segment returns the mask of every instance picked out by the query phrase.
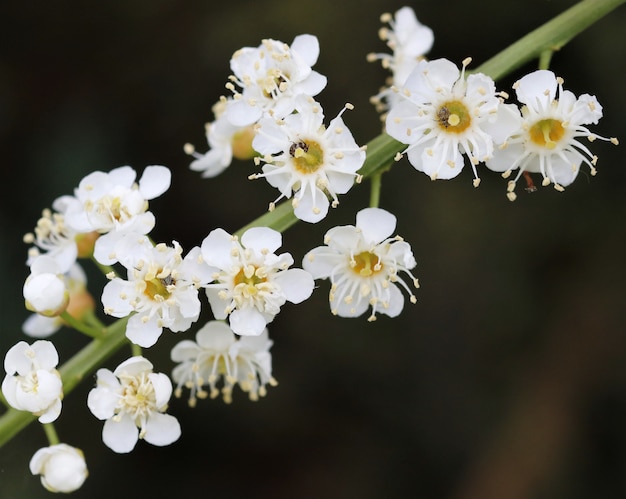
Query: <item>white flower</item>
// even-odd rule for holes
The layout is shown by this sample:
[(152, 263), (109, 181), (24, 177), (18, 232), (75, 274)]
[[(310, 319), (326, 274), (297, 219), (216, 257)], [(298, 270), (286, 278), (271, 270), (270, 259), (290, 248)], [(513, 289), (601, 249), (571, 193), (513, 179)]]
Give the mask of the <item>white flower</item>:
[(27, 309), (40, 314), (44, 316), (51, 317), (57, 316), (64, 312), (69, 302), (69, 293), (64, 276), (57, 262), (50, 256), (44, 254), (37, 257), (31, 264), (31, 272), (25, 281), (23, 288), (23, 294), (25, 301), (25, 305)]
[[(326, 85), (326, 77), (311, 69), (316, 62), (319, 54), (319, 42), (314, 35), (303, 34), (295, 37), (290, 46), (278, 40), (266, 39), (257, 47), (245, 47), (237, 51), (233, 56), (230, 63), (233, 76), (227, 86), (234, 94), (234, 102), (225, 110), (225, 115), (230, 122), (237, 126), (249, 125), (258, 121), (262, 115), (268, 113), (277, 118), (283, 118), (295, 109), (295, 97), (301, 94), (315, 97)], [(235, 83), (242, 91), (236, 91)]]
[(396, 217), (387, 211), (377, 208), (367, 208), (358, 212), (356, 218), (356, 226), (341, 226), (330, 229), (325, 236), (325, 245), (315, 248), (307, 253), (303, 260), (303, 267), (311, 273), (315, 279), (330, 279), (331, 285), (329, 297), (332, 313), (344, 317), (353, 317), (360, 316), (371, 306), (372, 312), (368, 320), (375, 320), (375, 314), (379, 312), (392, 317), (399, 315), (404, 305), (404, 297), (399, 288), (403, 287), (409, 295), (412, 303), (416, 303), (416, 298), (404, 280), (399, 276), (399, 272), (406, 273), (415, 287), (418, 288), (418, 280), (409, 272), (416, 264), (409, 245), (398, 236), (390, 238), (396, 227)]
[(31, 265), (36, 258), (41, 255), (42, 250), (50, 257), (56, 261), (60, 268), (61, 272), (67, 272), (76, 261), (78, 254), (78, 248), (76, 242), (77, 233), (66, 224), (64, 218), (63, 214), (46, 209), (42, 212), (42, 216), (38, 221), (33, 233), (29, 233), (24, 236), (24, 242), (35, 245), (29, 249), (28, 265)]
[(133, 450), (139, 438), (143, 439), (152, 445), (163, 446), (171, 444), (181, 436), (181, 429), (177, 419), (165, 412), (172, 393), (172, 385), (168, 376), (162, 373), (154, 373), (152, 363), (140, 356), (130, 358), (123, 362), (113, 372), (104, 368), (97, 370), (97, 386), (89, 392), (87, 404), (92, 413), (100, 420), (105, 420), (102, 434), (103, 442), (116, 453), (127, 453)]
[(535, 188), (527, 173), (541, 173), (543, 178), (542, 185), (553, 184), (555, 189), (562, 191), (563, 187), (573, 183), (579, 171), (582, 162), (588, 165), (592, 175), (595, 175), (597, 158), (579, 139), (586, 137), (590, 142), (596, 139), (609, 140), (617, 145), (617, 139), (608, 139), (594, 134), (584, 125), (597, 124), (602, 115), (602, 107), (594, 96), (584, 94), (577, 98), (572, 92), (563, 89), (563, 80), (547, 70), (538, 70), (525, 76), (514, 84), (518, 100), (523, 104), (521, 116), (517, 113), (517, 128), (504, 140), (499, 141), (500, 147), (494, 150), (493, 157), (486, 162), (486, 166), (492, 170), (502, 172), (504, 177), (508, 178), (514, 169), (519, 169), (518, 175), (508, 183), (508, 197), (513, 201), (516, 197), (514, 191), (516, 183), (522, 174), (526, 175), (530, 190)]
[(53, 492), (69, 493), (79, 489), (87, 478), (88, 472), (83, 452), (79, 449), (62, 443), (39, 449), (30, 460), (29, 466), (30, 470), (33, 475), (41, 475), (41, 483), (48, 491)]
[[(85, 312), (94, 310), (94, 302), (92, 296), (86, 288), (86, 276), (81, 266), (76, 262), (64, 276), (67, 290), (69, 294), (69, 299), (66, 310), (71, 316), (80, 319)], [(63, 319), (58, 315), (50, 317), (36, 313), (30, 315), (22, 325), (22, 330), (26, 335), (36, 338), (45, 338), (56, 332), (64, 323)]]
[[(379, 36), (392, 51), (392, 54), (382, 53), (373, 53), (368, 55), (368, 61), (381, 60), (383, 67), (390, 70), (392, 74), (390, 85), (400, 86), (404, 84), (408, 76), (427, 52), (431, 49), (434, 42), (434, 35), (432, 29), (420, 23), (411, 7), (405, 6), (396, 11), (394, 16), (388, 13), (381, 15), (381, 22), (389, 24), (391, 29), (384, 27), (380, 29)], [(373, 102), (378, 105), (381, 112), (391, 106), (398, 98), (396, 93), (392, 91), (391, 87), (385, 87), (380, 93), (372, 98)]]
[(190, 144), (185, 144), (185, 152), (195, 158), (190, 165), (190, 170), (202, 172), (202, 177), (207, 178), (215, 177), (225, 170), (231, 163), (233, 158), (244, 160), (250, 159), (256, 155), (251, 143), (255, 132), (252, 124), (241, 126), (234, 125), (226, 118), (224, 110), (235, 101), (224, 98), (214, 106), (215, 121), (205, 124), (206, 135), (210, 150), (203, 155), (196, 152), (194, 146)]
[(341, 116), (347, 107), (342, 110), (336, 118), (332, 120), (327, 129), (323, 123), (323, 112), (321, 106), (310, 97), (301, 96), (297, 99), (296, 112), (280, 120), (265, 118), (259, 121), (256, 135), (253, 141), (253, 148), (264, 156), (255, 158), (257, 164), (264, 162), (263, 173), (253, 175), (249, 178), (265, 178), (273, 186), (279, 189), (281, 194), (270, 206), (271, 210), (277, 201), (285, 197), (289, 198), (294, 194), (293, 204), (295, 216), (306, 222), (315, 223), (326, 217), (330, 203), (328, 197), (332, 198), (334, 208), (338, 203), (337, 194), (345, 194), (359, 178), (357, 172), (365, 162), (365, 151), (357, 145), (351, 133), (342, 120)]
[(58, 363), (58, 354), (53, 344), (45, 340), (39, 340), (30, 345), (22, 340), (9, 349), (5, 357), (4, 367), (7, 374), (2, 383), (2, 391), (9, 405), (16, 409), (33, 413), (41, 423), (49, 423), (57, 419), (61, 411), (63, 392), (61, 379), (56, 367)]
[(119, 232), (131, 232), (146, 234), (151, 231), (155, 223), (154, 215), (148, 209), (148, 201), (161, 195), (169, 188), (171, 180), (171, 171), (163, 166), (148, 166), (144, 171), (138, 183), (135, 182), (136, 176), (135, 170), (128, 166), (113, 169), (107, 173), (99, 171), (93, 172), (82, 179), (73, 196), (64, 196), (55, 201), (65, 218), (65, 223), (78, 233), (86, 233), (95, 231), (104, 235), (99, 238), (97, 244), (106, 244), (106, 238), (114, 239)]
[(155, 344), (161, 334), (164, 327), (174, 332), (186, 331), (198, 318), (201, 306), (198, 294), (198, 288), (209, 280), (209, 270), (200, 260), (200, 248), (193, 248), (183, 260), (181, 246), (174, 240), (172, 248), (162, 243), (153, 246), (147, 236), (129, 235), (123, 239), (125, 250), (115, 256), (127, 270), (127, 280), (113, 276), (103, 289), (102, 298), (105, 313), (120, 318), (133, 314), (128, 320), (126, 335), (132, 342), (143, 347), (149, 347)]
[(214, 229), (203, 241), (201, 247), (203, 259), (211, 269), (214, 282), (206, 286), (206, 292), (215, 318), (222, 320), (228, 318), (232, 329), (236, 334), (257, 336), (262, 333), (267, 323), (271, 322), (285, 302), (300, 303), (311, 295), (314, 283), (310, 274), (302, 269), (288, 269), (293, 263), (293, 257), (288, 253), (277, 255), (273, 253), (282, 245), (282, 237), (280, 233), (267, 227), (257, 227), (246, 230), (240, 240), (221, 229)]
[(514, 127), (498, 113), (500, 103), (493, 80), (482, 73), (472, 74), (465, 79), (465, 68), (471, 59), (464, 60), (462, 72), (452, 63), (444, 58), (431, 61), (421, 60), (398, 92), (401, 98), (390, 110), (386, 118), (386, 131), (390, 136), (409, 146), (405, 149), (409, 161), (416, 169), (425, 173), (433, 179), (449, 179), (457, 176), (464, 165), (463, 154), (469, 158), (474, 174), (474, 186), (480, 184), (475, 165), (491, 157), (494, 138), (505, 137)]
[[(177, 386), (175, 392), (176, 397), (182, 396), (182, 386), (190, 389), (189, 405), (194, 408), (198, 398), (202, 399), (207, 397), (216, 398), (220, 392), (216, 385), (223, 377), (222, 395), (225, 402), (231, 403), (233, 387), (238, 384), (243, 391), (248, 393), (251, 400), (258, 400), (259, 396), (266, 396), (266, 385), (276, 386), (277, 382), (272, 376), (271, 355), (269, 351), (272, 343), (265, 328), (260, 336), (247, 336), (237, 339), (229, 326), (221, 321), (210, 321), (198, 331), (195, 342), (190, 340), (183, 340), (172, 349), (171, 356), (172, 360), (179, 363), (172, 372), (172, 377)], [(208, 384), (210, 393), (203, 389)]]

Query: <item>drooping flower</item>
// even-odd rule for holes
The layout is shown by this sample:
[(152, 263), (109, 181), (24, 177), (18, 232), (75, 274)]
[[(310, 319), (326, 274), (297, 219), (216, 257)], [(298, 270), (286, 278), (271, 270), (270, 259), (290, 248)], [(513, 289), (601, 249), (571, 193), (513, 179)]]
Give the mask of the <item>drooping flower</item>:
[(472, 74), (465, 78), (465, 68), (472, 59), (465, 59), (461, 72), (454, 63), (443, 58), (430, 61), (422, 60), (411, 73), (403, 86), (397, 89), (399, 99), (390, 110), (386, 118), (386, 130), (389, 135), (408, 146), (404, 151), (413, 167), (434, 179), (451, 179), (459, 174), (464, 165), (463, 155), (468, 157), (474, 173), (474, 187), (480, 182), (476, 168), (477, 163), (487, 160), (492, 154), (494, 141), (507, 136), (516, 126), (511, 122), (509, 114), (499, 112), (501, 102), (492, 79), (482, 73)]
[(29, 464), (30, 471), (34, 475), (41, 475), (41, 483), (48, 491), (56, 493), (69, 493), (77, 490), (82, 486), (88, 475), (88, 472), (83, 452), (79, 449), (63, 443), (39, 449), (32, 457)]
[[(247, 392), (250, 399), (255, 401), (266, 394), (266, 385), (275, 386), (277, 382), (272, 375), (271, 355), (269, 351), (272, 343), (265, 328), (260, 336), (245, 336), (237, 339), (231, 328), (223, 321), (210, 321), (201, 328), (196, 335), (196, 341), (182, 340), (172, 349), (171, 356), (172, 360), (179, 363), (172, 372), (173, 381), (178, 384), (174, 392), (177, 397), (182, 396), (182, 387), (190, 389), (189, 405), (194, 408), (198, 398), (203, 399), (209, 396), (214, 399), (221, 393), (225, 402), (231, 403), (233, 387), (238, 384), (242, 391)], [(217, 386), (221, 378), (223, 383), (220, 390)], [(208, 393), (203, 387), (209, 386)]]
[(405, 6), (395, 12), (393, 16), (389, 13), (381, 15), (381, 22), (388, 24), (390, 28), (384, 27), (379, 30), (379, 37), (392, 50), (392, 54), (384, 53), (372, 53), (367, 56), (370, 62), (380, 60), (383, 67), (391, 71), (391, 76), (387, 84), (372, 100), (379, 111), (387, 110), (398, 98), (397, 94), (392, 90), (392, 86), (400, 87), (405, 83), (408, 76), (417, 65), (431, 49), (434, 42), (434, 35), (432, 29), (419, 22), (414, 11), (411, 7)]
[(67, 225), (73, 230), (79, 233), (95, 232), (103, 234), (95, 244), (112, 245), (120, 233), (129, 232), (145, 234), (151, 231), (155, 223), (154, 215), (148, 209), (148, 201), (161, 195), (169, 188), (171, 180), (171, 171), (163, 166), (147, 166), (137, 184), (135, 170), (128, 165), (111, 170), (107, 173), (99, 171), (93, 172), (82, 179), (72, 196), (63, 196), (55, 201), (55, 205), (63, 214)]
[(162, 332), (164, 327), (174, 332), (186, 331), (198, 318), (201, 306), (198, 294), (198, 288), (209, 280), (209, 269), (199, 260), (200, 248), (193, 248), (183, 259), (181, 246), (175, 240), (172, 247), (161, 243), (154, 246), (146, 236), (129, 235), (121, 240), (124, 250), (118, 245), (116, 251), (116, 258), (127, 270), (127, 280), (111, 275), (111, 279), (103, 289), (102, 298), (105, 313), (120, 318), (133, 313), (127, 324), (126, 335), (132, 342), (143, 347), (149, 347), (155, 344)]
[(205, 287), (212, 311), (216, 319), (224, 320), (228, 317), (231, 328), (236, 334), (257, 336), (262, 333), (267, 323), (271, 322), (285, 302), (300, 303), (311, 295), (313, 288), (313, 279), (309, 273), (301, 269), (288, 269), (293, 263), (293, 257), (288, 253), (277, 255), (273, 253), (282, 245), (282, 237), (280, 233), (267, 227), (254, 227), (243, 233), (241, 240), (221, 229), (215, 229), (202, 241), (201, 250), (204, 261), (211, 269), (213, 282)]
[(224, 111), (235, 102), (231, 99), (223, 98), (213, 106), (215, 120), (205, 125), (207, 139), (210, 150), (204, 154), (197, 153), (194, 146), (190, 144), (185, 145), (185, 152), (195, 158), (190, 165), (190, 170), (202, 172), (202, 177), (209, 178), (217, 176), (229, 166), (234, 158), (243, 160), (252, 158), (257, 154), (251, 146), (255, 131), (252, 124), (241, 126), (233, 125), (227, 118)]
[(300, 95), (316, 96), (326, 85), (326, 77), (311, 69), (316, 62), (319, 55), (319, 41), (314, 35), (303, 34), (295, 37), (291, 45), (276, 40), (266, 39), (257, 47), (244, 47), (236, 52), (231, 59), (230, 64), (233, 75), (227, 86), (233, 93), (234, 102), (225, 109), (225, 117), (235, 126), (244, 126), (256, 123), (265, 113), (280, 119), (291, 113), (295, 107), (295, 98)]
[[(79, 320), (87, 313), (93, 312), (95, 305), (93, 297), (86, 288), (86, 276), (81, 266), (76, 262), (64, 275), (66, 288), (69, 294), (68, 303), (65, 311), (75, 318)], [(22, 325), (22, 330), (26, 335), (36, 338), (45, 338), (56, 332), (64, 323), (63, 319), (58, 315), (52, 317), (35, 313), (30, 315)]]
[(26, 279), (23, 287), (23, 294), (25, 301), (25, 305), (27, 309), (47, 317), (54, 317), (59, 315), (64, 312), (69, 302), (69, 292), (65, 278), (57, 262), (50, 256), (44, 254), (39, 256), (32, 262), (30, 267), (31, 273)]
[(524, 174), (529, 182), (529, 188), (533, 189), (534, 185), (527, 173), (541, 173), (543, 186), (553, 184), (555, 189), (561, 191), (575, 180), (583, 162), (588, 166), (592, 175), (596, 174), (597, 157), (579, 140), (586, 137), (590, 142), (596, 139), (609, 140), (617, 145), (617, 139), (601, 137), (591, 132), (586, 125), (597, 124), (602, 115), (602, 108), (595, 96), (584, 94), (577, 98), (572, 92), (563, 89), (563, 80), (549, 70), (537, 70), (523, 77), (514, 84), (518, 100), (522, 103), (521, 116), (517, 113), (517, 128), (508, 135), (504, 140), (498, 141), (499, 145), (494, 151), (493, 157), (487, 160), (486, 166), (494, 171), (503, 172), (503, 177), (508, 178), (515, 169), (519, 170), (515, 178), (509, 182), (507, 195), (511, 201), (517, 197), (514, 191), (518, 179)]
[(331, 312), (342, 317), (356, 317), (362, 315), (370, 306), (372, 310), (368, 320), (375, 320), (377, 312), (393, 317), (399, 315), (404, 305), (404, 297), (400, 288), (404, 288), (413, 304), (417, 301), (409, 285), (398, 273), (404, 272), (414, 287), (418, 288), (418, 281), (410, 271), (416, 264), (410, 245), (399, 237), (390, 237), (396, 226), (396, 217), (385, 210), (377, 208), (367, 208), (358, 212), (356, 218), (356, 226), (340, 226), (330, 229), (325, 236), (325, 245), (315, 248), (307, 253), (303, 260), (303, 268), (311, 273), (315, 279), (329, 279), (331, 284), (329, 296)]
[(59, 360), (57, 351), (52, 343), (46, 340), (39, 340), (30, 345), (24, 341), (20, 341), (8, 350), (4, 362), (4, 367), (7, 374), (2, 383), (2, 391), (9, 405), (16, 409), (33, 413), (41, 423), (49, 423), (57, 419), (61, 411), (63, 394), (62, 382), (59, 373), (56, 369)]
[(333, 207), (338, 205), (338, 194), (345, 194), (360, 177), (357, 173), (365, 161), (365, 151), (357, 145), (351, 133), (341, 118), (344, 111), (352, 106), (347, 106), (329, 124), (327, 129), (323, 123), (323, 111), (320, 105), (311, 98), (302, 96), (296, 99), (296, 112), (280, 120), (268, 117), (259, 121), (252, 147), (264, 156), (255, 158), (257, 164), (263, 162), (262, 173), (253, 175), (249, 178), (264, 178), (273, 186), (279, 189), (281, 194), (270, 206), (270, 210), (281, 198), (293, 198), (294, 214), (301, 220), (312, 223), (322, 220), (327, 214), (331, 197)]
[(91, 412), (100, 420), (105, 420), (102, 433), (103, 442), (116, 453), (126, 453), (131, 452), (140, 438), (153, 445), (162, 446), (171, 444), (181, 436), (181, 429), (178, 421), (173, 415), (165, 414), (172, 392), (172, 385), (168, 376), (162, 373), (154, 373), (152, 363), (140, 356), (130, 358), (123, 362), (113, 372), (104, 368), (97, 370), (97, 385), (89, 392), (87, 404)]

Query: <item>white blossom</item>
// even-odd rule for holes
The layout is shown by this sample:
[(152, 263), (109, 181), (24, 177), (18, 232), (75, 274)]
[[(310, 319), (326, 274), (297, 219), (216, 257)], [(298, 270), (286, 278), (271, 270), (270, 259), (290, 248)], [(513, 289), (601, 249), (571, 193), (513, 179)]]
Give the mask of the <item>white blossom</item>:
[[(233, 387), (238, 384), (242, 391), (247, 392), (251, 401), (266, 395), (266, 385), (275, 386), (277, 382), (272, 375), (271, 355), (269, 351), (272, 343), (265, 328), (260, 336), (246, 336), (237, 338), (230, 327), (222, 321), (210, 321), (197, 332), (196, 341), (182, 340), (172, 350), (171, 359), (178, 364), (172, 372), (173, 381), (178, 384), (174, 392), (177, 397), (182, 396), (182, 387), (190, 389), (189, 405), (195, 407), (198, 398), (203, 399), (209, 396), (214, 399), (221, 393), (225, 402), (231, 403)], [(217, 385), (221, 379), (223, 384), (220, 390)], [(208, 393), (203, 387), (209, 386)]]
[(260, 120), (257, 127), (257, 133), (253, 141), (253, 148), (264, 156), (255, 158), (258, 165), (263, 161), (262, 173), (253, 175), (249, 178), (264, 178), (282, 194), (270, 205), (270, 210), (281, 198), (293, 198), (294, 214), (301, 220), (312, 223), (319, 222), (327, 215), (331, 197), (333, 208), (339, 204), (337, 194), (345, 194), (360, 177), (357, 173), (365, 161), (365, 151), (357, 145), (350, 131), (341, 118), (345, 108), (329, 124), (327, 128), (323, 123), (323, 111), (320, 105), (311, 98), (302, 96), (296, 99), (296, 112), (280, 120), (268, 117)]
[(325, 236), (325, 245), (315, 248), (307, 253), (303, 260), (303, 268), (311, 273), (315, 279), (329, 279), (331, 283), (329, 298), (332, 313), (344, 317), (353, 317), (360, 316), (371, 306), (372, 310), (368, 320), (375, 320), (377, 312), (393, 317), (399, 315), (404, 306), (404, 296), (399, 288), (404, 288), (413, 303), (417, 301), (409, 286), (398, 273), (404, 272), (417, 289), (418, 281), (410, 271), (416, 264), (410, 245), (399, 237), (390, 237), (396, 226), (396, 217), (385, 210), (377, 208), (367, 208), (358, 212), (356, 218), (356, 226), (340, 226), (330, 229)]
[(389, 135), (408, 146), (404, 151), (413, 167), (434, 179), (449, 179), (457, 176), (464, 165), (463, 154), (468, 157), (474, 173), (474, 187), (480, 182), (476, 168), (477, 163), (487, 160), (492, 154), (494, 141), (507, 136), (514, 127), (499, 111), (500, 103), (493, 80), (482, 73), (472, 74), (465, 78), (465, 68), (471, 59), (464, 60), (461, 72), (454, 63), (444, 58), (430, 61), (422, 60), (411, 73), (403, 86), (397, 89), (399, 99), (390, 110), (386, 118), (386, 130)]
[(155, 224), (155, 217), (148, 209), (148, 201), (161, 195), (169, 188), (171, 180), (171, 171), (163, 166), (147, 166), (140, 179), (136, 182), (136, 171), (129, 166), (123, 166), (107, 172), (95, 171), (83, 178), (76, 189), (73, 196), (64, 196), (56, 200), (55, 204), (63, 214), (67, 225), (73, 230), (80, 233), (96, 232), (103, 234), (96, 243), (102, 245), (113, 245), (115, 239), (120, 233), (129, 232), (145, 234), (151, 231)]
[(79, 449), (63, 443), (39, 449), (32, 457), (29, 464), (30, 471), (34, 475), (41, 475), (41, 483), (48, 491), (56, 493), (69, 493), (77, 490), (82, 486), (88, 475), (88, 472), (83, 452)]
[(205, 128), (209, 151), (204, 154), (197, 153), (194, 146), (190, 144), (185, 145), (185, 152), (195, 158), (190, 165), (190, 170), (202, 172), (202, 178), (209, 178), (217, 176), (229, 166), (234, 158), (242, 160), (254, 157), (256, 153), (251, 144), (255, 132), (252, 124), (240, 126), (234, 125), (228, 120), (224, 112), (235, 100), (223, 98), (213, 108), (215, 117), (214, 121), (206, 124)]
[(282, 237), (280, 233), (267, 227), (254, 227), (243, 233), (241, 240), (221, 229), (215, 229), (202, 241), (201, 250), (204, 261), (211, 269), (213, 282), (205, 287), (212, 311), (216, 319), (224, 320), (228, 317), (232, 330), (239, 335), (261, 335), (267, 323), (271, 322), (285, 302), (300, 303), (311, 295), (313, 288), (313, 279), (309, 273), (301, 269), (288, 269), (293, 263), (293, 257), (288, 253), (277, 255), (273, 253), (282, 245)]
[(112, 372), (104, 367), (97, 371), (97, 386), (89, 392), (87, 404), (91, 412), (100, 420), (105, 420), (102, 433), (103, 442), (116, 453), (126, 453), (131, 452), (140, 438), (153, 445), (162, 446), (171, 444), (181, 436), (181, 429), (178, 421), (173, 415), (165, 414), (172, 392), (172, 385), (168, 376), (162, 373), (154, 373), (152, 363), (140, 356), (130, 358), (123, 362)]
[(377, 105), (379, 111), (385, 110), (392, 106), (398, 98), (397, 93), (392, 90), (393, 85), (397, 87), (404, 85), (408, 76), (417, 65), (431, 49), (434, 42), (434, 35), (432, 29), (419, 22), (413, 9), (408, 6), (404, 6), (395, 12), (393, 16), (389, 13), (381, 15), (381, 22), (389, 24), (389, 28), (384, 27), (379, 30), (379, 36), (387, 45), (392, 50), (392, 54), (384, 53), (373, 53), (368, 55), (368, 61), (381, 60), (383, 67), (391, 71), (391, 77), (388, 85), (384, 87), (377, 95), (372, 98), (372, 102)]
[(579, 140), (586, 137), (590, 142), (596, 139), (609, 140), (617, 145), (617, 139), (609, 139), (595, 135), (584, 125), (597, 124), (602, 115), (602, 107), (594, 96), (584, 94), (577, 98), (572, 92), (563, 89), (563, 80), (549, 70), (537, 70), (523, 77), (514, 84), (518, 100), (522, 103), (521, 116), (518, 110), (515, 116), (517, 127), (506, 137), (498, 142), (499, 147), (494, 150), (493, 157), (487, 160), (486, 166), (492, 170), (502, 172), (507, 179), (515, 169), (519, 170), (514, 179), (509, 181), (507, 194), (510, 200), (517, 198), (514, 190), (517, 182), (522, 175), (526, 176), (530, 190), (535, 189), (528, 173), (541, 173), (543, 186), (553, 184), (555, 189), (560, 191), (575, 180), (583, 162), (588, 166), (592, 175), (596, 174), (597, 157)]
[(4, 367), (7, 374), (2, 383), (2, 391), (9, 405), (16, 409), (33, 413), (41, 423), (49, 423), (57, 419), (61, 411), (62, 404), (63, 390), (61, 378), (56, 368), (59, 360), (57, 351), (52, 343), (46, 340), (37, 340), (31, 346), (24, 341), (20, 341), (8, 350), (4, 360)]
[(234, 104), (228, 106), (224, 115), (233, 125), (244, 126), (256, 123), (265, 113), (280, 119), (291, 113), (295, 108), (295, 98), (300, 95), (316, 96), (326, 85), (326, 77), (311, 69), (316, 62), (319, 55), (319, 43), (316, 36), (305, 34), (295, 37), (291, 45), (273, 39), (264, 39), (258, 47), (245, 47), (237, 51), (231, 59), (230, 64), (233, 75), (227, 86), (233, 93)]
[(130, 315), (126, 330), (126, 336), (134, 343), (143, 347), (149, 347), (155, 344), (162, 332), (163, 327), (175, 332), (185, 331), (198, 319), (201, 307), (197, 289), (209, 280), (209, 269), (201, 261), (199, 248), (193, 248), (183, 259), (181, 246), (175, 241), (171, 247), (161, 243), (154, 246), (146, 236), (136, 235), (129, 235), (123, 239), (125, 249), (117, 248), (116, 258), (127, 270), (127, 280), (113, 275), (102, 291), (102, 300), (105, 313), (120, 318)]

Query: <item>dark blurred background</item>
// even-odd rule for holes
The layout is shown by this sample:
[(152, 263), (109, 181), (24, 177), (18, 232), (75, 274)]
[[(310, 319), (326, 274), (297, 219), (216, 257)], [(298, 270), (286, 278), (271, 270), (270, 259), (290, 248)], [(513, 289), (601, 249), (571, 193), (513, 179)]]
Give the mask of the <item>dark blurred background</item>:
[[(66, 399), (57, 427), (61, 440), (84, 449), (91, 475), (75, 497), (155, 497), (288, 498), (569, 499), (626, 497), (626, 329), (624, 281), (626, 245), (624, 148), (597, 141), (591, 148), (600, 158), (596, 178), (584, 173), (562, 194), (548, 187), (509, 203), (500, 176), (483, 170), (481, 187), (473, 189), (469, 169), (452, 181), (433, 182), (403, 161), (384, 176), (381, 206), (398, 214), (398, 232), (411, 242), (418, 263), (416, 273), (422, 284), (417, 305), (407, 305), (400, 319), (370, 322), (333, 318), (328, 310), (326, 282), (306, 304), (286, 306), (271, 325), (275, 375), (280, 384), (257, 404), (237, 390), (232, 406), (210, 399), (189, 410), (184, 399), (171, 401), (170, 411), (182, 422), (183, 437), (169, 448), (155, 448), (141, 441), (130, 455), (116, 455), (101, 442), (101, 426), (84, 404), (92, 377)], [(328, 76), (328, 86), (318, 97), (329, 120), (349, 101), (357, 107), (343, 117), (361, 145), (381, 132), (378, 117), (368, 101), (388, 75), (379, 65), (365, 62), (367, 52), (388, 50), (377, 37), (380, 15), (406, 5), (397, 0), (337, 1), (234, 0), (226, 2), (155, 0), (84, 2), (4, 1), (0, 7), (0, 153), (2, 163), (0, 352), (22, 339), (21, 325), (28, 315), (21, 296), (27, 246), (20, 240), (57, 196), (69, 193), (87, 173), (128, 164), (140, 171), (149, 164), (165, 164), (173, 170), (172, 189), (150, 204), (158, 219), (153, 238), (162, 241), (178, 240), (186, 250), (199, 243), (216, 226), (233, 232), (263, 212), (277, 192), (262, 181), (246, 181), (255, 166), (241, 161), (211, 181), (190, 170), (182, 146), (189, 141), (205, 152), (204, 123), (212, 119), (211, 106), (223, 94), (232, 52), (270, 37), (290, 43), (297, 34), (310, 33), (318, 36), (322, 50), (315, 69)], [(575, 2), (562, 0), (424, 2), (406, 2), (436, 34), (430, 58), (445, 57), (457, 62), (471, 55), (474, 67)], [(575, 93), (594, 93), (605, 109), (595, 132), (625, 139), (626, 7), (622, 7), (586, 31), (554, 56), (552, 67)], [(27, 469), (30, 456), (47, 442), (39, 425), (33, 425), (0, 450), (0, 495), (1, 499), (51, 497)], [(324, 232), (333, 225), (354, 223), (354, 213), (369, 202), (366, 182), (343, 198), (341, 207), (318, 225), (299, 224), (284, 233), (284, 248), (299, 260), (308, 249), (321, 244)], [(169, 349), (186, 334), (165, 333), (157, 346), (145, 352), (159, 371), (170, 373)], [(64, 360), (87, 341), (69, 329), (52, 337)], [(534, 66), (530, 65), (497, 84), (503, 90)], [(124, 350), (106, 364), (112, 369), (130, 353)], [(102, 282), (93, 279), (95, 295)]]

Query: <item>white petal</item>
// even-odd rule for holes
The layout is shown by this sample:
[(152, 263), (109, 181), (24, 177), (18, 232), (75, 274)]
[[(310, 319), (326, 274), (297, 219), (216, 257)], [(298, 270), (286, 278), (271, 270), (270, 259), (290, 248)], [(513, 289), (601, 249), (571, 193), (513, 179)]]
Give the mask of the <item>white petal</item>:
[(301, 269), (290, 269), (277, 273), (273, 280), (280, 286), (282, 292), (285, 294), (287, 300), (292, 303), (300, 303), (311, 296), (314, 286), (314, 280), (310, 273)]
[(155, 165), (146, 167), (139, 182), (139, 190), (144, 198), (149, 200), (159, 196), (169, 189), (171, 181), (171, 172), (167, 167)]
[(200, 346), (205, 349), (210, 349), (218, 351), (226, 351), (235, 341), (235, 337), (233, 332), (229, 326), (225, 322), (219, 321), (210, 321), (197, 332), (196, 339)]
[(369, 244), (376, 244), (381, 242), (392, 235), (395, 230), (397, 220), (395, 216), (388, 211), (378, 208), (366, 208), (359, 211), (356, 216), (356, 227), (361, 230), (364, 240)]
[(102, 434), (103, 442), (114, 451), (118, 453), (127, 453), (133, 450), (138, 440), (139, 431), (135, 424), (130, 417), (125, 415), (118, 421), (112, 418), (107, 420), (104, 424)]
[(303, 34), (295, 37), (290, 46), (293, 51), (298, 53), (303, 62), (312, 67), (317, 61), (320, 49), (319, 46), (319, 42), (316, 36), (308, 34)]
[(202, 255), (206, 263), (210, 266), (216, 267), (220, 269), (228, 269), (232, 264), (232, 259), (230, 253), (234, 243), (232, 236), (223, 229), (219, 228), (210, 232), (201, 245), (201, 249)]
[(133, 356), (118, 365), (114, 372), (115, 375), (119, 377), (121, 375), (137, 376), (145, 372), (152, 371), (153, 367), (152, 363), (144, 357), (138, 356)]
[(280, 232), (267, 227), (255, 227), (247, 230), (241, 237), (241, 242), (244, 247), (252, 249), (259, 253), (263, 253), (267, 252), (272, 253), (276, 251), (282, 244), (282, 236)]
[(247, 308), (235, 310), (230, 315), (229, 319), (230, 325), (234, 333), (243, 336), (256, 336), (261, 334), (266, 326), (267, 322), (263, 314), (254, 308), (248, 307)]
[(173, 416), (167, 414), (153, 413), (148, 419), (144, 428), (145, 432), (144, 439), (150, 444), (158, 446), (163, 446), (171, 444), (179, 438), (181, 434), (181, 428), (177, 419)]
[(516, 85), (516, 93), (518, 100), (533, 109), (537, 109), (537, 100), (543, 102), (547, 100), (550, 101), (555, 98), (557, 87), (557, 83), (556, 78), (553, 72), (548, 70), (537, 70), (519, 79)]
[(154, 387), (155, 393), (155, 403), (157, 410), (162, 410), (170, 400), (172, 392), (172, 384), (168, 376), (162, 373), (150, 373), (148, 377)]

